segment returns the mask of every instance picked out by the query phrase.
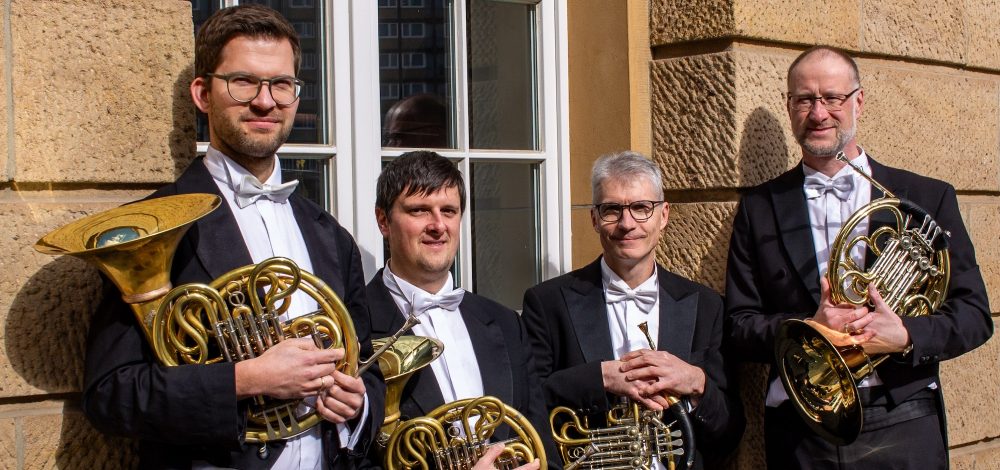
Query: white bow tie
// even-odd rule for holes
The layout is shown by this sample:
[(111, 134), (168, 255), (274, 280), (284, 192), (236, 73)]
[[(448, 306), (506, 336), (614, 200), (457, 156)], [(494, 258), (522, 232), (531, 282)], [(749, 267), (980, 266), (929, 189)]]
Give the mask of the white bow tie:
[(418, 291), (413, 294), (411, 305), (414, 314), (418, 316), (433, 308), (438, 307), (444, 310), (450, 311), (454, 311), (458, 308), (464, 297), (464, 289), (459, 288), (447, 293), (439, 295), (431, 294), (422, 291)]
[(640, 286), (637, 290), (629, 289), (627, 285), (622, 281), (614, 280), (609, 283), (606, 294), (606, 302), (610, 304), (629, 300), (633, 300), (638, 308), (644, 313), (649, 313), (655, 304), (657, 299), (657, 293), (655, 288), (644, 287)]
[(243, 208), (255, 202), (261, 197), (265, 197), (277, 203), (284, 203), (292, 193), (298, 184), (298, 180), (295, 180), (277, 185), (262, 184), (257, 178), (252, 175), (243, 175), (242, 180), (236, 182), (234, 189), (239, 207)]
[(841, 200), (846, 201), (848, 197), (854, 188), (854, 178), (850, 175), (846, 175), (832, 179), (826, 179), (816, 175), (805, 177), (804, 190), (807, 199), (812, 199), (817, 198), (831, 191)]

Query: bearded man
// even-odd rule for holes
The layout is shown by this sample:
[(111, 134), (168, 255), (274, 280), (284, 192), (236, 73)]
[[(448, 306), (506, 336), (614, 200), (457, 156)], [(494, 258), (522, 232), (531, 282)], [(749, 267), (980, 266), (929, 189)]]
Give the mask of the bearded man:
[[(986, 342), (993, 330), (985, 288), (969, 236), (961, 219), (954, 188), (946, 183), (878, 164), (856, 142), (856, 123), (865, 103), (857, 65), (845, 52), (819, 45), (802, 53), (789, 67), (787, 107), (793, 132), (802, 149), (802, 164), (768, 182), (751, 189), (742, 197), (734, 222), (727, 272), (726, 317), (729, 345), (735, 358), (772, 365), (766, 400), (765, 438), (768, 469), (814, 468), (851, 469), (909, 468), (944, 469), (949, 464), (938, 363), (958, 356)], [(826, 278), (832, 243), (851, 215), (883, 193), (835, 156), (840, 152), (896, 196), (908, 199), (927, 211), (944, 230), (949, 230), (951, 280), (945, 303), (930, 316), (897, 317), (874, 289), (869, 290), (875, 309), (833, 303)], [(799, 417), (777, 376), (774, 357), (775, 332), (784, 320), (810, 318), (818, 324), (850, 335), (849, 341), (860, 344), (869, 355), (893, 355), (859, 385), (859, 400), (864, 412), (864, 425), (858, 438), (848, 446), (835, 446), (819, 436)], [(851, 236), (869, 235), (882, 224), (874, 218), (858, 224)], [(875, 257), (859, 248), (850, 253), (859, 266), (871, 265)]]

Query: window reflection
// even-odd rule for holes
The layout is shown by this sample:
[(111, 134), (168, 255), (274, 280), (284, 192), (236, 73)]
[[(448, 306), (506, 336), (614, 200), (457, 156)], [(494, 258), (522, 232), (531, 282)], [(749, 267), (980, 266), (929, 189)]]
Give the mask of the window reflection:
[(282, 178), (285, 182), (298, 179), (299, 183), (295, 190), (296, 193), (314, 202), (329, 212), (331, 208), (329, 193), (330, 183), (330, 167), (333, 159), (297, 158), (284, 157), (279, 159), (282, 172)]
[(380, 109), (382, 117), (382, 146), (409, 148), (455, 148), (453, 81), (451, 61), (453, 56), (450, 36), (453, 4), (451, 0), (379, 0), (379, 26)]

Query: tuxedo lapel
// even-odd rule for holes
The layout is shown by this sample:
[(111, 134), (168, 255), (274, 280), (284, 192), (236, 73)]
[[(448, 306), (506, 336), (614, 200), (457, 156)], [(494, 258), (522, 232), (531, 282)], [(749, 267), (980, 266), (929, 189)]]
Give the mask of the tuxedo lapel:
[(803, 191), (804, 175), (801, 164), (780, 176), (769, 184), (776, 218), (783, 244), (797, 273), (818, 305), (820, 301), (820, 291), (818, 267), (809, 219), (807, 202)]
[(659, 311), (660, 317), (657, 350), (669, 352), (683, 361), (688, 362), (690, 358), (698, 312), (698, 292), (686, 292), (675, 285), (671, 276), (666, 270), (657, 265), (659, 285)]
[[(252, 264), (252, 260), (238, 225), (227, 201), (223, 201), (218, 208), (196, 221), (186, 235), (196, 248), (197, 257), (213, 280), (234, 269)], [(176, 181), (178, 194), (205, 193), (221, 196), (219, 189), (204, 164), (201, 157), (191, 164), (187, 171)]]
[(344, 295), (345, 285), (338, 268), (340, 264), (337, 247), (334, 243), (334, 239), (327, 234), (335, 232), (330, 225), (331, 221), (325, 217), (321, 208), (296, 194), (292, 194), (288, 199), (304, 242), (307, 248), (312, 266), (313, 274), (327, 283), (338, 296)]
[(577, 339), (587, 362), (614, 360), (614, 352), (609, 329), (607, 311), (601, 274), (600, 258), (581, 270), (581, 274), (574, 284), (568, 287), (563, 287), (562, 291), (568, 311), (569, 316), (573, 324)]
[[(885, 166), (880, 164), (869, 156), (869, 164), (871, 168), (871, 174), (872, 178), (892, 193), (896, 198), (906, 198), (907, 192), (907, 187), (903, 186), (897, 186), (891, 173)], [(896, 226), (896, 219), (890, 211), (885, 210), (881, 210), (871, 214), (869, 218), (869, 228), (868, 235), (871, 236), (877, 229), (887, 226)], [(865, 266), (866, 270), (872, 266), (876, 259), (875, 253), (867, 249), (865, 259)], [(883, 193), (873, 185), (871, 189), (871, 200), (873, 201), (883, 196)]]
[(513, 379), (511, 373), (511, 364), (504, 340), (503, 333), (483, 304), (476, 296), (466, 293), (460, 306), (460, 311), (469, 334), (479, 367), (482, 379), (484, 395), (496, 397), (506, 404), (513, 403)]

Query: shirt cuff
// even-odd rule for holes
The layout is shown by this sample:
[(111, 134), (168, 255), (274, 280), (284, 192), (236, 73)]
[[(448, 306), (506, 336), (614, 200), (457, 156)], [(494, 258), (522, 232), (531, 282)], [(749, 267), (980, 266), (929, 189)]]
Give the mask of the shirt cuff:
[(346, 448), (353, 450), (360, 439), (364, 425), (367, 419), (369, 410), (368, 404), (367, 393), (366, 391), (364, 401), (362, 414), (360, 420), (358, 421), (359, 425), (356, 430), (351, 430), (347, 423), (336, 423), (341, 448)]

